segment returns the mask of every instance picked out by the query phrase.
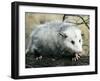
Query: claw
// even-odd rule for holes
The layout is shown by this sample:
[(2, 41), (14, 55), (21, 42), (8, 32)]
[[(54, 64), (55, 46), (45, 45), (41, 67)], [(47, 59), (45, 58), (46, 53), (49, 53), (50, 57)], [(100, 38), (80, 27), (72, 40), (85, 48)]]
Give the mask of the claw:
[(76, 53), (74, 58), (71, 59), (75, 61), (79, 60), (80, 56), (81, 55)]
[(35, 60), (40, 60), (44, 57), (40, 56), (35, 58), (37, 59)]

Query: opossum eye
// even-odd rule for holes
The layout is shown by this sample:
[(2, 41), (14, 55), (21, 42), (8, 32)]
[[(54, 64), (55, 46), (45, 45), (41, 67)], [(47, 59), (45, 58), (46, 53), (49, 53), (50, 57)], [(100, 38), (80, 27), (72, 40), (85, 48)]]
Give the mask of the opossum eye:
[(78, 41), (81, 42), (81, 40)]
[(68, 36), (67, 35), (63, 33), (59, 33), (62, 37), (67, 38)]
[(67, 38), (67, 35), (63, 35), (64, 38)]
[(71, 42), (74, 46), (75, 42), (75, 41), (71, 40)]

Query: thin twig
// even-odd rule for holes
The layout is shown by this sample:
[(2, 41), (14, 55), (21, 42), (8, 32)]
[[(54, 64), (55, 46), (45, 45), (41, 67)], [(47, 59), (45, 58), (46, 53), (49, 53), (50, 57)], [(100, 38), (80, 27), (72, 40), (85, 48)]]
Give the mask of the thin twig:
[(79, 16), (77, 17), (80, 17), (83, 21), (84, 23), (87, 27), (89, 30), (89, 27), (87, 23), (85, 21), (83, 17)]
[(65, 20), (65, 16), (67, 15), (64, 14), (62, 22), (63, 21)]

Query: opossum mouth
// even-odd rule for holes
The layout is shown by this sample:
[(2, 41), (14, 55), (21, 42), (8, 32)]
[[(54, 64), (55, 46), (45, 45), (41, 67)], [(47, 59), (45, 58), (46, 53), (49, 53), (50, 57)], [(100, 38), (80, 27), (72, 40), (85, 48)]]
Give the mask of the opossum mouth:
[(81, 56), (81, 52), (73, 52), (73, 49), (72, 51), (64, 50), (70, 53), (72, 53), (73, 57), (74, 56), (77, 54), (79, 56)]
[(73, 55), (76, 55), (81, 56), (80, 53), (76, 52), (74, 52)]
[(80, 57), (80, 53), (76, 52), (74, 52), (73, 55), (78, 54)]

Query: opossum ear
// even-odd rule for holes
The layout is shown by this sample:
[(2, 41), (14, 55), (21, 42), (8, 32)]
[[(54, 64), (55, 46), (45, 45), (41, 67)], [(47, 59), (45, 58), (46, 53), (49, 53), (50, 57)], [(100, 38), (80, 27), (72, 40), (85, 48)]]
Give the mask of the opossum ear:
[(65, 38), (69, 37), (65, 34), (61, 32), (59, 32), (59, 35)]

